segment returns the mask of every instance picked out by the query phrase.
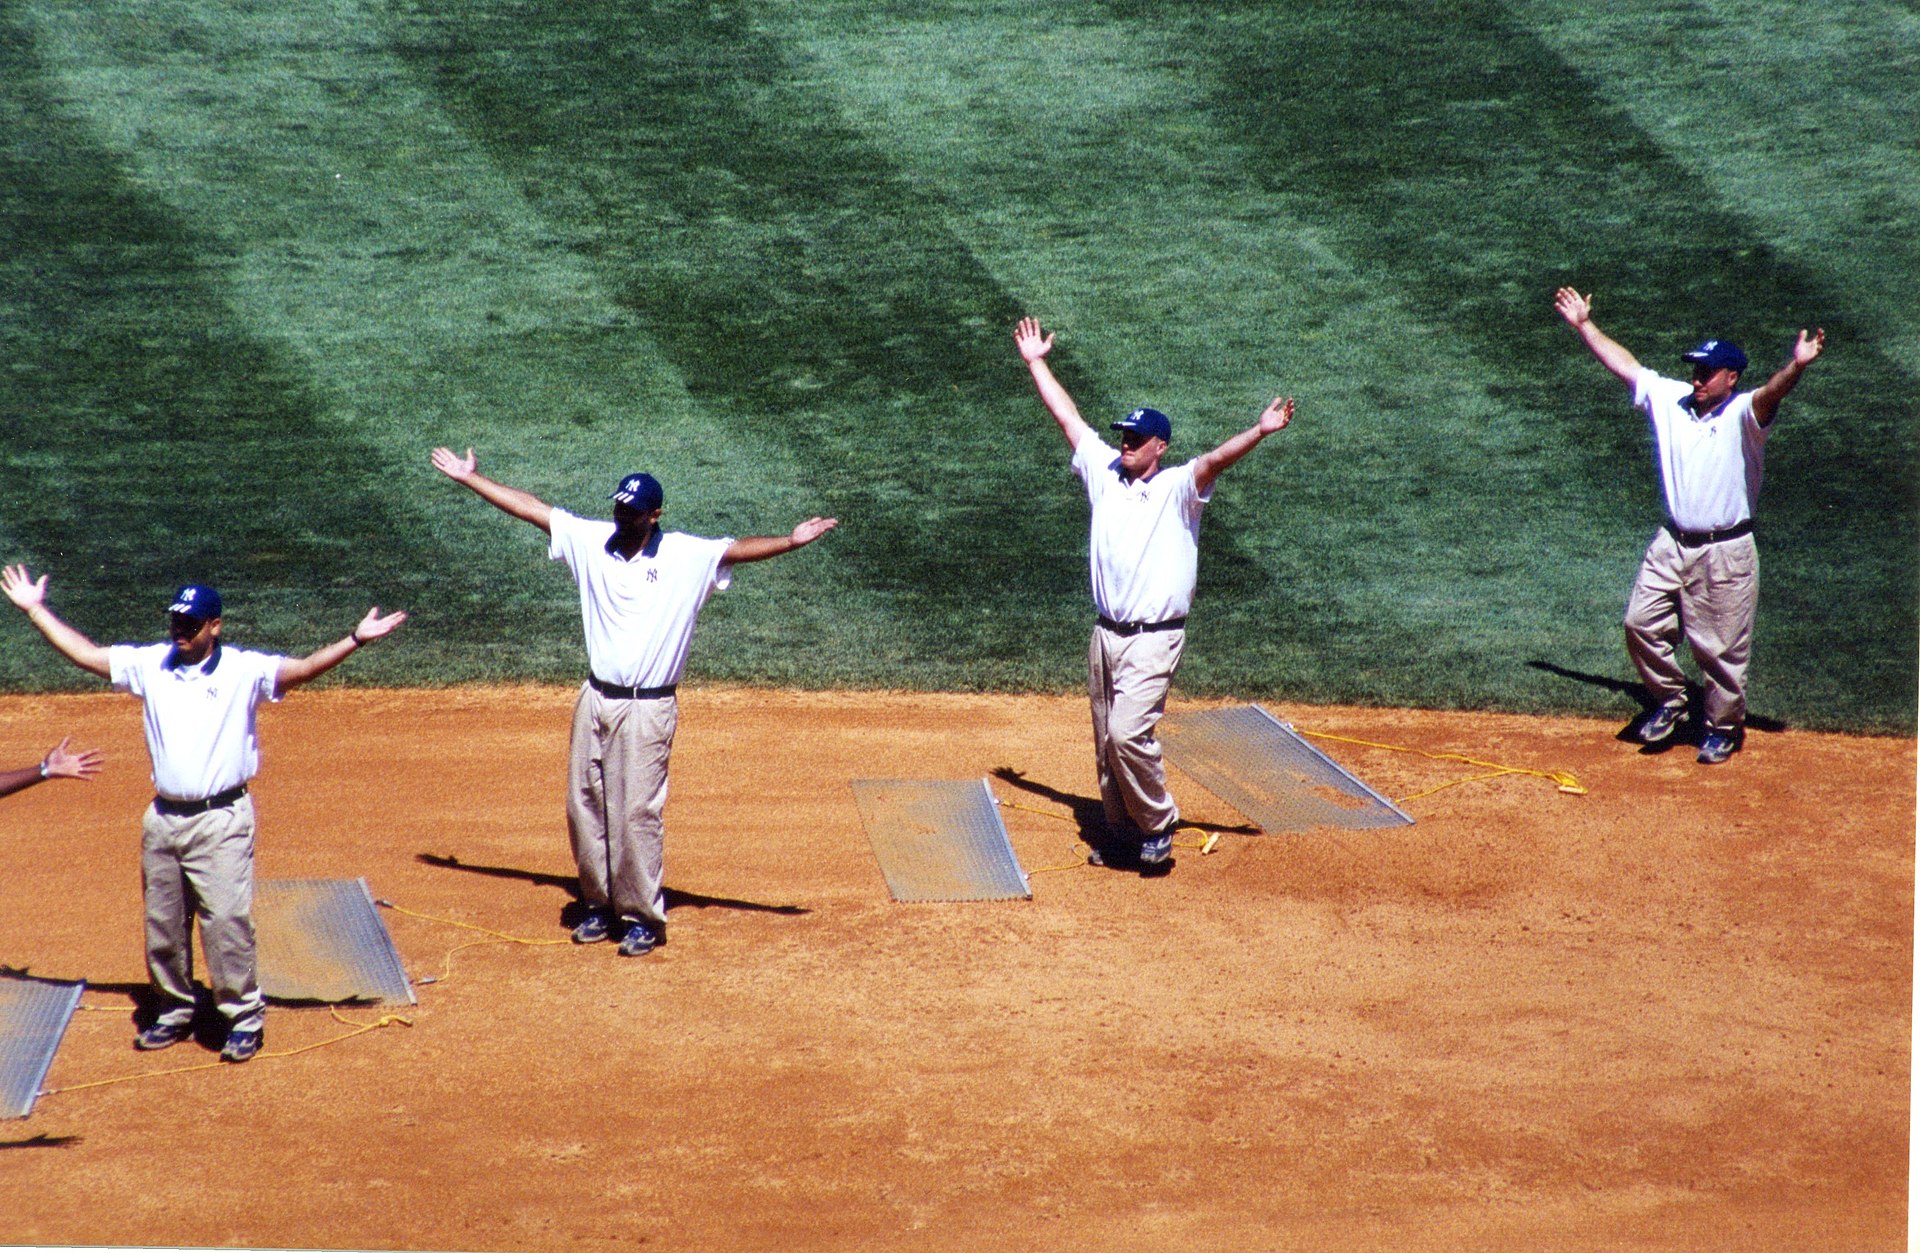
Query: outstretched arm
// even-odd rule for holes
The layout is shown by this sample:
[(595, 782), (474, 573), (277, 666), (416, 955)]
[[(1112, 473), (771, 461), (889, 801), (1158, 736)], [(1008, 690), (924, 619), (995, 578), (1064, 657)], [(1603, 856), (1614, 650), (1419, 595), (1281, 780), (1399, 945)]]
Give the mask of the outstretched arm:
[(277, 693), (282, 694), (332, 669), (365, 644), (390, 633), (406, 620), (408, 615), (402, 610), (386, 616), (380, 616), (378, 606), (373, 606), (348, 636), (303, 658), (286, 658), (281, 661), (276, 678)]
[(1592, 321), (1591, 314), (1593, 299), (1591, 294), (1582, 297), (1573, 287), (1563, 287), (1556, 293), (1555, 308), (1573, 328), (1596, 358), (1609, 370), (1629, 386), (1633, 387), (1641, 367), (1636, 358), (1627, 350), (1600, 330)]
[(1825, 330), (1817, 328), (1810, 338), (1804, 328), (1799, 333), (1792, 356), (1789, 361), (1755, 392), (1752, 403), (1756, 422), (1762, 427), (1768, 427), (1776, 417), (1780, 403), (1796, 385), (1807, 367), (1819, 357), (1824, 348)]
[(737, 539), (732, 543), (722, 561), (731, 565), (759, 561), (793, 551), (809, 544), (837, 526), (837, 519), (815, 516), (799, 524), (787, 536), (748, 537)]
[(66, 751), (71, 737), (66, 737), (50, 750), (39, 764), (8, 771), (0, 771), (0, 798), (20, 791), (46, 779), (59, 778), (88, 779), (99, 770), (103, 757), (101, 750), (87, 750), (77, 754)]
[(1262, 439), (1283, 429), (1290, 423), (1296, 406), (1292, 397), (1273, 399), (1253, 426), (1231, 437), (1216, 448), (1194, 460), (1193, 467), (1196, 488), (1203, 495), (1210, 489), (1219, 474), (1253, 449)]
[(1053, 346), (1054, 338), (1052, 334), (1044, 334), (1037, 319), (1028, 316), (1019, 322), (1015, 331), (1016, 345), (1029, 370), (1043, 403), (1059, 426), (1070, 447), (1076, 448), (1085, 436), (1092, 433), (1090, 426), (1083, 420), (1071, 396), (1057, 380), (1045, 358)]
[(510, 515), (530, 523), (549, 534), (552, 507), (528, 492), (499, 483), (478, 472), (476, 455), (470, 447), (462, 457), (444, 446), (432, 451), (431, 460), (435, 468), (453, 480), (466, 486), (482, 498)]
[(108, 651), (59, 618), (44, 604), (48, 578), (45, 574), (34, 580), (23, 563), (0, 570), (0, 588), (11, 602), (22, 610), (33, 624), (59, 652), (79, 668), (103, 678), (111, 677)]

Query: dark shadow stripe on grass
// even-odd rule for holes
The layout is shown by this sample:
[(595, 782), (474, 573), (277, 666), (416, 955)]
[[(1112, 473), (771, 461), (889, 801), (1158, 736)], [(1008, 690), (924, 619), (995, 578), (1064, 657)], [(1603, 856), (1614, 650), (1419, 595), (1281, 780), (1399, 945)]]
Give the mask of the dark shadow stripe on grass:
[[(1552, 290), (1563, 282), (1596, 291), (1605, 328), (1649, 365), (1673, 375), (1681, 348), (1710, 332), (1743, 340), (1754, 356), (1752, 385), (1783, 361), (1795, 327), (1825, 325), (1834, 346), (1790, 402), (1771, 452), (1762, 516), (1771, 561), (1759, 644), (1769, 663), (1851, 698), (1870, 721), (1912, 722), (1915, 681), (1916, 517), (1915, 381), (1911, 371), (1876, 348), (1875, 327), (1824, 275), (1777, 254), (1766, 238), (1595, 92), (1581, 74), (1495, 4), (1190, 3), (1114, 1), (1112, 12), (1155, 30), (1179, 63), (1210, 68), (1217, 82), (1209, 108), (1222, 134), (1251, 153), (1269, 189), (1292, 196), (1349, 258), (1401, 292), (1411, 308), (1462, 341), (1462, 366), (1486, 371), (1493, 397), (1536, 412), (1566, 448), (1565, 473), (1585, 482), (1596, 504), (1644, 515), (1658, 490), (1647, 463), (1645, 427), (1549, 307)], [(1528, 518), (1549, 545), (1582, 542), (1549, 518)], [(1661, 44), (1646, 54), (1684, 58), (1685, 47)], [(1846, 613), (1832, 612), (1835, 584), (1845, 585)]]
[[(398, 49), (424, 66), (461, 117), (520, 179), (531, 201), (570, 232), (673, 360), (696, 398), (738, 424), (790, 446), (808, 469), (820, 507), (843, 517), (832, 560), (852, 569), (853, 599), (886, 604), (907, 636), (917, 681), (943, 685), (1070, 673), (1058, 660), (1059, 630), (1086, 628), (1085, 500), (1067, 470), (1068, 452), (1035, 398), (1009, 339), (1021, 310), (963, 244), (938, 226), (943, 206), (920, 192), (838, 115), (830, 93), (810, 92), (778, 43), (755, 30), (750, 6), (703, 4), (412, 5)], [(1222, 537), (1210, 537), (1208, 561), (1222, 578), (1259, 579)], [(1077, 381), (1090, 417), (1119, 407), (1096, 386)]]
[(0, 308), (0, 427), (1, 501), (10, 534), (28, 551), (5, 555), (51, 572), (58, 610), (101, 641), (155, 638), (163, 627), (164, 598), (180, 581), (212, 581), (227, 590), (233, 638), (245, 644), (250, 623), (303, 626), (317, 604), (341, 601), (339, 629), (419, 569), (381, 500), (344, 496), (335, 488), (334, 465), (365, 465), (372, 454), (326, 420), (326, 409), (296, 365), (251, 335), (221, 298), (222, 245), (196, 233), (149, 199), (61, 106), (62, 84), (41, 65), (25, 26), (0, 5)]

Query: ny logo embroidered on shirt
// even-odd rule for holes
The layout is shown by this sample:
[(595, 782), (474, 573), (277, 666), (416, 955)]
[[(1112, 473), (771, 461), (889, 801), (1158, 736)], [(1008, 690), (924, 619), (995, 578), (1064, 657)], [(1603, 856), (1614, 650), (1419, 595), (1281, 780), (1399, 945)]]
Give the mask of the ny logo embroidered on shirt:
[(657, 567), (651, 567), (647, 570), (646, 577), (646, 581), (650, 583), (657, 582), (658, 574)]

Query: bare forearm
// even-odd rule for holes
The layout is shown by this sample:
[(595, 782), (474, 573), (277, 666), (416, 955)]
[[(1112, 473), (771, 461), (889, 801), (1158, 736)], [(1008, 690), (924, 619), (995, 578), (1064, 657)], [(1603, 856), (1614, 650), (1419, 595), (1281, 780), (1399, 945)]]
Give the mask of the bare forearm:
[(788, 536), (754, 536), (736, 539), (728, 550), (723, 560), (730, 564), (741, 564), (759, 561), (789, 553), (805, 545)]
[(10, 795), (40, 782), (45, 778), (40, 763), (31, 766), (0, 772), (0, 797)]
[(362, 646), (356, 635), (350, 635), (304, 657), (282, 659), (276, 681), (279, 691), (283, 693), (320, 676), (338, 665)]
[(103, 678), (111, 677), (108, 651), (62, 620), (43, 604), (35, 604), (24, 611), (29, 620), (56, 650), (79, 668)]
[(1779, 405), (1798, 383), (1807, 366), (1796, 359), (1791, 359), (1755, 392), (1753, 406), (1756, 419), (1762, 427), (1770, 425), (1777, 413)]
[(1209, 452), (1194, 460), (1195, 483), (1200, 491), (1205, 492), (1223, 471), (1241, 459), (1266, 437), (1258, 423), (1231, 437)]
[(1611, 372), (1631, 387), (1641, 368), (1634, 355), (1599, 329), (1589, 318), (1573, 328), (1595, 357)]
[(1078, 412), (1077, 406), (1064, 386), (1060, 384), (1043, 357), (1029, 362), (1029, 370), (1044, 406), (1056, 422), (1070, 446), (1075, 448), (1091, 429)]
[(535, 525), (543, 531), (550, 531), (551, 506), (529, 492), (500, 483), (475, 471), (460, 481), (483, 499), (510, 515)]

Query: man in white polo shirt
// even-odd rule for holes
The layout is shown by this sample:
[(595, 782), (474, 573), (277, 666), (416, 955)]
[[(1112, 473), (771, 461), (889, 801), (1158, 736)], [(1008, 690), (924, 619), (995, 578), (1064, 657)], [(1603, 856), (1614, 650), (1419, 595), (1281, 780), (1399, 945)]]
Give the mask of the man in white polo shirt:
[(1824, 330), (1800, 331), (1790, 359), (1757, 390), (1740, 393), (1737, 382), (1748, 363), (1745, 352), (1727, 340), (1709, 339), (1681, 356), (1693, 366), (1690, 385), (1649, 370), (1592, 322), (1592, 297), (1563, 286), (1556, 294), (1555, 307), (1598, 360), (1633, 391), (1633, 405), (1650, 421), (1667, 517), (1647, 547), (1627, 605), (1624, 621), (1627, 649), (1654, 703), (1633, 729), (1638, 740), (1651, 746), (1669, 740), (1686, 711), (1687, 685), (1675, 651), (1684, 632), (1704, 683), (1704, 719), (1697, 760), (1706, 765), (1725, 763), (1740, 746), (1746, 709), (1745, 686), (1757, 607), (1759, 569), (1752, 522), (1762, 482), (1764, 448), (1780, 404), (1824, 348)]
[(1184, 626), (1196, 587), (1199, 523), (1217, 477), (1267, 436), (1287, 427), (1295, 410), (1292, 398), (1275, 398), (1253, 425), (1210, 451), (1178, 467), (1160, 464), (1172, 438), (1169, 418), (1155, 409), (1137, 408), (1111, 426), (1122, 433), (1119, 454), (1086, 423), (1045, 359), (1054, 341), (1031, 316), (1018, 323), (1014, 338), (1043, 402), (1073, 450), (1073, 471), (1084, 481), (1091, 508), (1089, 563), (1097, 619), (1089, 647), (1089, 689), (1098, 779), (1110, 844), (1093, 849), (1097, 864), (1134, 863), (1150, 874), (1168, 866), (1179, 811), (1167, 788), (1161, 748), (1154, 736), (1184, 644)]
[(374, 606), (348, 636), (299, 660), (222, 645), (222, 600), (216, 589), (202, 585), (183, 586), (168, 607), (170, 643), (100, 646), (55, 615), (45, 604), (48, 575), (34, 579), (23, 564), (0, 571), (0, 587), (57, 651), (79, 667), (142, 699), (156, 795), (143, 818), (142, 862), (148, 971), (160, 1004), (159, 1016), (135, 1038), (140, 1050), (163, 1049), (191, 1036), (195, 1004), (192, 978), (191, 923), (197, 915), (216, 1005), (229, 1026), (221, 1059), (243, 1063), (258, 1053), (263, 1037), (265, 1002), (258, 986), (252, 905), (255, 816), (247, 785), (259, 768), (256, 707), (333, 668), (364, 644), (388, 634), (407, 618), (403, 611), (382, 617)]
[(433, 466), (498, 508), (550, 535), (549, 558), (565, 561), (578, 586), (590, 673), (577, 698), (571, 737), (567, 815), (586, 916), (572, 931), (575, 943), (598, 943), (620, 929), (619, 954), (641, 956), (665, 941), (663, 810), (667, 798), (669, 757), (677, 724), (677, 685), (684, 673), (698, 614), (712, 592), (728, 588), (732, 566), (774, 557), (808, 545), (838, 524), (836, 519), (811, 517), (786, 536), (708, 539), (659, 529), (664, 491), (650, 474), (628, 474), (616, 486), (612, 522), (583, 519), (479, 473), (473, 449), (461, 456), (442, 446), (431, 453)]

